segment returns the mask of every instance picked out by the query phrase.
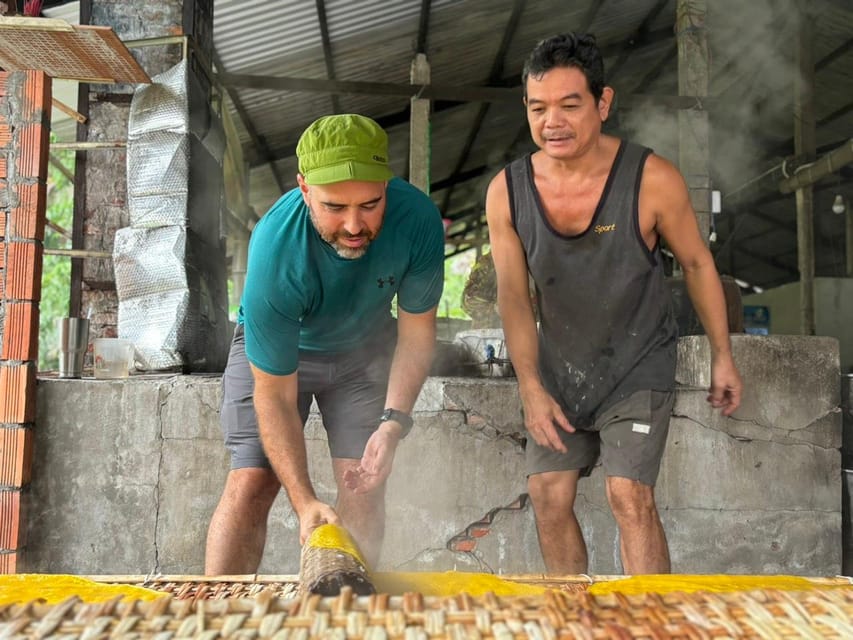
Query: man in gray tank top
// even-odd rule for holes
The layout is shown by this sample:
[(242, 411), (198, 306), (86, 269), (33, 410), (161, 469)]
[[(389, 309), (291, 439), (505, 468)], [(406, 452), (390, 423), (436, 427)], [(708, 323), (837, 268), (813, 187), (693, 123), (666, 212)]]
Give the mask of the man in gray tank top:
[[(498, 304), (511, 359), (517, 375), (527, 431), (528, 488), (534, 507), (541, 551), (549, 574), (575, 574), (587, 572), (587, 551), (573, 509), (578, 481), (600, 458), (606, 478), (607, 497), (620, 532), (622, 568), (628, 574), (668, 573), (671, 569), (666, 539), (655, 504), (654, 489), (667, 435), (673, 397), (677, 329), (664, 279), (660, 245), (663, 238), (682, 267), (690, 296), (710, 342), (713, 356), (709, 402), (728, 416), (739, 406), (742, 384), (731, 354), (724, 295), (712, 256), (700, 234), (684, 180), (674, 165), (644, 148), (600, 133), (613, 99), (613, 89), (604, 85), (603, 60), (592, 35), (567, 34), (543, 40), (530, 55), (523, 71), (524, 98), (531, 135), (539, 150), (514, 162), (492, 180), (486, 197), (486, 212), (498, 286)], [(528, 292), (528, 272), (535, 282), (539, 321), (538, 331)]]

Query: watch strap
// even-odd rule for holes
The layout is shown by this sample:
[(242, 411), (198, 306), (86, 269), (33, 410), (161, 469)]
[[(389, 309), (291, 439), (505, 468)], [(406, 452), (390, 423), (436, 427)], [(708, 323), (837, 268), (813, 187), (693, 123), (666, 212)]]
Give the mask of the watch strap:
[(386, 408), (383, 412), (380, 418), (380, 423), (393, 420), (402, 426), (401, 438), (406, 437), (412, 428), (414, 421), (410, 415), (404, 412), (391, 408)]

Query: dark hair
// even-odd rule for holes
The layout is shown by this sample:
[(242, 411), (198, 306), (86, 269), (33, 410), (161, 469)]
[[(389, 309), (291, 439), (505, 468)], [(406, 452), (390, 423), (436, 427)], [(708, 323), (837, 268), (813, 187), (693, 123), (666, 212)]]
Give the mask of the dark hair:
[(522, 73), (522, 83), (526, 97), (526, 84), (529, 76), (539, 79), (549, 70), (560, 67), (574, 67), (580, 69), (585, 75), (591, 92), (597, 103), (601, 97), (605, 85), (603, 60), (593, 34), (579, 34), (568, 32), (547, 38), (539, 42), (530, 54), (525, 62)]

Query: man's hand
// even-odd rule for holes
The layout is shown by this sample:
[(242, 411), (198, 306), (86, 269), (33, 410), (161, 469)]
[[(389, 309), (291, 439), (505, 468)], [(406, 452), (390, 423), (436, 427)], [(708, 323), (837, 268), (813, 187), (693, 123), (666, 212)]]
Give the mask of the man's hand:
[(547, 391), (542, 386), (527, 390), (521, 392), (526, 427), (533, 438), (538, 444), (559, 452), (566, 453), (567, 449), (561, 439), (557, 430), (558, 426), (565, 431), (570, 433), (575, 431), (574, 427), (570, 424), (559, 405)]
[(367, 493), (377, 488), (387, 479), (391, 472), (395, 453), (402, 429), (396, 422), (390, 421), (384, 423), (372, 434), (367, 443), (359, 466), (344, 473), (344, 483), (346, 488), (358, 494)]
[(314, 501), (303, 507), (298, 515), (300, 526), (300, 544), (304, 545), (306, 541), (314, 529), (324, 524), (341, 524), (340, 519), (332, 507), (318, 500)]
[(741, 402), (742, 382), (733, 360), (730, 356), (717, 361), (712, 359), (711, 370), (711, 386), (707, 399), (713, 408), (722, 408), (722, 415), (729, 416), (737, 409)]

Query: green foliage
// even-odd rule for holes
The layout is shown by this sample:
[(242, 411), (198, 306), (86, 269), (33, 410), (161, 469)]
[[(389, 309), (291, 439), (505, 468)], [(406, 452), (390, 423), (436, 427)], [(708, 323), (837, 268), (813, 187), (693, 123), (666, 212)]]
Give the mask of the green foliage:
[(233, 322), (237, 321), (240, 304), (240, 300), (235, 300), (234, 289), (234, 282), (232, 278), (228, 276), (227, 283), (228, 315), (229, 319)]
[[(68, 315), (69, 308), (71, 260), (68, 256), (44, 255), (40, 309), (39, 344), (39, 370), (54, 370), (58, 369), (59, 350), (58, 319)], [(56, 166), (49, 164), (47, 207), (47, 219), (50, 224), (46, 227), (44, 245), (46, 249), (71, 248), (70, 236), (73, 219), (73, 184)], [(62, 151), (54, 154), (67, 169), (73, 173), (74, 167), (74, 153), (70, 151)], [(66, 230), (68, 235), (64, 236), (50, 225)]]
[(444, 290), (439, 304), (438, 317), (456, 318), (470, 320), (470, 318), (462, 308), (462, 295), (469, 274), (476, 258), (476, 253), (473, 249), (454, 256), (445, 260), (445, 267)]

